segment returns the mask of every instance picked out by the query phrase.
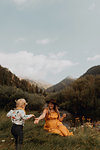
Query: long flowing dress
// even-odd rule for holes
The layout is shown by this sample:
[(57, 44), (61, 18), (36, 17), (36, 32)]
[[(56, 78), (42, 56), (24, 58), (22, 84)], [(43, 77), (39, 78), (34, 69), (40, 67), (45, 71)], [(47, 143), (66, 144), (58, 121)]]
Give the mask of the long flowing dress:
[(70, 136), (74, 134), (72, 132), (68, 132), (70, 131), (66, 128), (67, 127), (63, 125), (61, 121), (59, 121), (58, 116), (59, 115), (55, 112), (51, 112), (47, 114), (45, 118), (45, 122), (44, 129), (51, 133), (60, 134), (58, 135), (65, 136)]

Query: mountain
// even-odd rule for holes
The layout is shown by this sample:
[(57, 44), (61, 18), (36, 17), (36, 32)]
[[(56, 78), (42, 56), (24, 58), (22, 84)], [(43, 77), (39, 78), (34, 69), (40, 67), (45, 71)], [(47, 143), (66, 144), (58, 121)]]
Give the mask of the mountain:
[(53, 85), (47, 82), (38, 80), (35, 80), (25, 79), (32, 84), (33, 84), (41, 88), (46, 89), (52, 86)]
[(100, 75), (100, 65), (96, 65), (98, 66), (94, 66), (87, 70), (86, 73), (85, 73), (80, 77), (83, 77), (87, 75)]
[(56, 92), (61, 90), (65, 88), (70, 85), (73, 81), (74, 81), (76, 80), (69, 77), (68, 77), (66, 78), (57, 84), (55, 84), (55, 85), (51, 87), (46, 90), (48, 92)]
[(28, 81), (24, 79), (22, 79), (18, 77), (14, 74), (8, 69), (3, 67), (0, 65), (0, 85), (5, 86), (3, 85), (10, 86), (22, 89), (24, 91), (26, 91), (30, 93), (41, 93), (45, 90), (41, 90), (43, 89), (39, 87), (35, 84), (33, 83), (31, 83)]

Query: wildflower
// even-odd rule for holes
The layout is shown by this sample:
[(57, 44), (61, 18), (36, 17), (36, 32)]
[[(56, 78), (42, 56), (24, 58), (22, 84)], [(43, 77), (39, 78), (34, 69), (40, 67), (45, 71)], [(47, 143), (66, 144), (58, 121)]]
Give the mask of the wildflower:
[(2, 140), (2, 143), (6, 142), (4, 141), (6, 140)]
[(86, 120), (90, 122), (92, 120), (89, 118)]
[(100, 121), (99, 121), (97, 122), (96, 122), (95, 126), (99, 131), (100, 129)]
[(78, 116), (76, 119), (75, 117), (75, 120), (79, 120)]
[(85, 118), (86, 117), (82, 116), (82, 120), (85, 120)]
[(87, 127), (93, 128), (93, 124), (89, 122), (86, 122), (85, 125)]

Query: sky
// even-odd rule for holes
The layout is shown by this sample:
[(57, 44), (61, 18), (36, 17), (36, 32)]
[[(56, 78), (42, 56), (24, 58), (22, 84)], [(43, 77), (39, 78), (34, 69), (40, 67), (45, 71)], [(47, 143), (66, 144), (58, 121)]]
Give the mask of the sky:
[(28, 78), (32, 80), (39, 80), (48, 82), (52, 84), (56, 84), (68, 76), (74, 78), (78, 78), (84, 73), (91, 67), (98, 65), (100, 65), (100, 0), (0, 0), (0, 63), (3, 67), (7, 67), (11, 71), (18, 76), (24, 78)]

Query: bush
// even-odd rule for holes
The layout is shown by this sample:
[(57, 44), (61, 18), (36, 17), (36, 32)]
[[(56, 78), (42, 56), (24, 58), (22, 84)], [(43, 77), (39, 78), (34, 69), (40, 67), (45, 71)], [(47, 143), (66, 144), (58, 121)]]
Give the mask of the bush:
[(39, 112), (42, 108), (45, 102), (44, 100), (44, 96), (42, 95), (32, 93), (34, 94), (27, 93), (29, 92), (24, 92), (24, 91), (18, 88), (14, 87), (4, 86), (0, 86), (0, 107), (1, 111), (3, 109), (7, 111), (16, 107), (15, 99), (16, 100), (20, 98), (25, 98), (28, 103), (29, 103), (28, 108), (28, 109), (33, 110), (39, 110)]
[(28, 95), (28, 99), (29, 105), (28, 106), (29, 110), (42, 110), (42, 108), (45, 103), (44, 97), (41, 95), (34, 94), (30, 94)]

